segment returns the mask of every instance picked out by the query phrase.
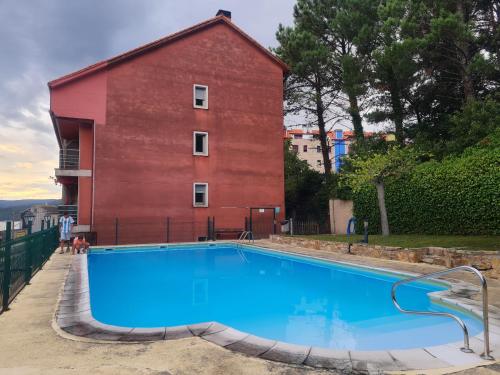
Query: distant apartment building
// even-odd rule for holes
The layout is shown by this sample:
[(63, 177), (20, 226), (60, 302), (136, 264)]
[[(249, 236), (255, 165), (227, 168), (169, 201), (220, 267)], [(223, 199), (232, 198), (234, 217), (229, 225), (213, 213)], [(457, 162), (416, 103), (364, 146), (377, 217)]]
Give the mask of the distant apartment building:
[[(284, 138), (290, 140), (292, 149), (298, 156), (302, 160), (306, 160), (311, 168), (319, 172), (324, 173), (323, 155), (319, 138), (319, 130), (310, 130), (294, 129), (292, 130), (285, 130)], [(348, 154), (349, 146), (352, 140), (353, 134), (351, 131), (346, 131), (338, 129), (327, 132), (327, 140), (329, 156), (332, 166), (332, 171), (337, 172), (340, 168), (342, 164), (342, 158)]]
[[(283, 117), (283, 78), (288, 69), (286, 65), (231, 22), (231, 12), (219, 11), (216, 17), (133, 50), (49, 82), (51, 118), (60, 148), (60, 162), (55, 171), (57, 180), (63, 187), (61, 209), (76, 217), (76, 230), (96, 232), (98, 244), (111, 244), (120, 235), (120, 243), (197, 240), (207, 233), (207, 219), (215, 218), (215, 230), (244, 229), (248, 216), (253, 220), (265, 215), (276, 224), (284, 215), (284, 172), (282, 139)], [(258, 142), (247, 142), (257, 133), (267, 134)], [(172, 236), (182, 231), (183, 237)]]

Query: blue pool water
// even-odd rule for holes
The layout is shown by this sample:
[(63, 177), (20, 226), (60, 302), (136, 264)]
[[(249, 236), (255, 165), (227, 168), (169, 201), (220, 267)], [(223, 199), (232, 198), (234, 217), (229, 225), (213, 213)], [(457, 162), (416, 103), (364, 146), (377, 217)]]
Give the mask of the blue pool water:
[[(393, 306), (390, 293), (392, 284), (400, 277), (383, 272), (247, 247), (237, 248), (232, 244), (171, 246), (167, 249), (143, 248), (109, 251), (93, 250), (88, 256), (91, 307), (94, 317), (103, 323), (129, 327), (151, 327), (172, 326), (217, 321), (242, 331), (266, 338), (297, 344), (343, 349), (371, 350), (412, 348), (435, 345), (462, 340), (461, 329), (451, 319), (403, 314)], [(445, 289), (441, 284), (415, 283), (398, 287), (398, 299), (403, 307), (431, 311), (449, 311), (444, 307), (430, 302), (427, 293)], [(472, 336), (480, 332), (480, 320), (465, 314), (458, 313), (465, 321)]]

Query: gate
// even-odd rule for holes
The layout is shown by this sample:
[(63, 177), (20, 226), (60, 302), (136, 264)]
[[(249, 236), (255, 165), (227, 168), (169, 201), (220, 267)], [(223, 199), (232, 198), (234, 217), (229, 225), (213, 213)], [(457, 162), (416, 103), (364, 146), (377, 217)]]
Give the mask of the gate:
[(254, 239), (261, 239), (268, 238), (272, 234), (276, 234), (278, 230), (278, 226), (276, 220), (276, 211), (274, 207), (251, 207), (249, 210), (249, 217), (245, 219), (246, 229), (252, 232)]

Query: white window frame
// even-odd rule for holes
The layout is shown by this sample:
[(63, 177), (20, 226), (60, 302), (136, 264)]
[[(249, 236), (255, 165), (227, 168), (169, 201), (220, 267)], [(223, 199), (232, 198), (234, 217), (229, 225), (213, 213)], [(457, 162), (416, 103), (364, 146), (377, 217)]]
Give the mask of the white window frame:
[[(209, 98), (208, 86), (199, 84), (194, 84), (193, 87), (193, 106), (194, 108), (203, 109), (208, 109), (208, 96)], [(205, 104), (201, 106), (197, 105), (196, 102), (196, 88), (205, 88), (206, 90), (206, 97)]]
[[(208, 183), (202, 182), (194, 182), (193, 185), (193, 207), (197, 208), (202, 207), (208, 207), (209, 197), (209, 192)], [(206, 195), (204, 204), (197, 204), (196, 201), (196, 187), (197, 185), (201, 185), (205, 186)]]
[[(208, 136), (208, 132), (196, 131), (194, 131), (193, 134), (193, 155), (198, 156), (208, 156), (209, 141)], [(204, 145), (205, 151), (203, 152), (197, 152), (196, 149), (196, 136), (197, 134), (201, 134), (205, 136), (205, 140)]]

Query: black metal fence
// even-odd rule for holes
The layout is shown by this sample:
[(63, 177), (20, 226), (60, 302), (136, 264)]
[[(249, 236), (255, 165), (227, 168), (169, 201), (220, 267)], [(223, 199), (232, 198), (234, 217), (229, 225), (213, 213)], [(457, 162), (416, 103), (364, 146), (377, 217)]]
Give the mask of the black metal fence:
[(22, 289), (25, 285), (29, 284), (32, 277), (44, 264), (58, 246), (58, 228), (57, 226), (16, 239), (11, 239), (11, 227), (8, 221), (5, 241), (0, 242), (0, 313), (8, 309), (9, 304)]
[(185, 220), (175, 220), (169, 217), (161, 218), (156, 217), (139, 219), (133, 218), (117, 218), (101, 221), (94, 224), (91, 229), (98, 245), (115, 245), (138, 244), (179, 242), (190, 242), (214, 239), (215, 232), (213, 218), (209, 218), (202, 220), (193, 221)]
[(330, 228), (329, 222), (320, 222), (312, 220), (289, 219), (289, 221), (287, 233), (293, 235), (308, 235), (323, 234), (327, 234), (331, 233)]
[(170, 217), (158, 218), (160, 217), (138, 219), (134, 218), (117, 218), (105, 220), (96, 223), (92, 226), (91, 231), (98, 245), (116, 245), (161, 243), (192, 242), (212, 240), (224, 240), (237, 239), (244, 230), (251, 230), (254, 234), (254, 238), (266, 238), (271, 234), (280, 232), (280, 226), (272, 215), (261, 217), (243, 217), (240, 224), (235, 226), (234, 221), (231, 226), (227, 226), (223, 221), (212, 216), (197, 220), (190, 220)]

